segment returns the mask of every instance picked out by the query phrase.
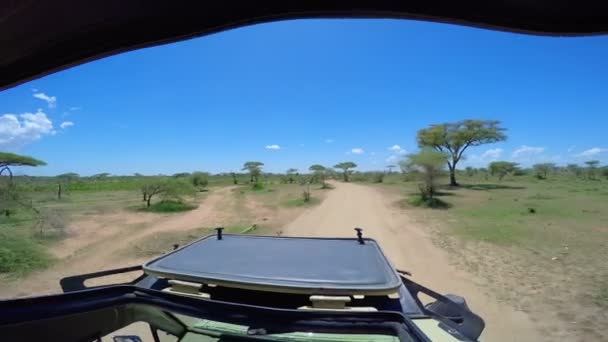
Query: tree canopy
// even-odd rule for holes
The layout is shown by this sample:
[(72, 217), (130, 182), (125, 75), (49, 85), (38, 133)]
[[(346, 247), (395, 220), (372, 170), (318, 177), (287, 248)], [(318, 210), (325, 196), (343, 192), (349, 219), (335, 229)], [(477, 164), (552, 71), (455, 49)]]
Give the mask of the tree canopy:
[(264, 163), (257, 161), (249, 161), (244, 163), (242, 170), (247, 170), (250, 174), (250, 181), (253, 182), (257, 184), (261, 173), (261, 169), (264, 164)]
[(11, 167), (18, 166), (30, 166), (34, 167), (47, 165), (45, 162), (28, 156), (5, 152), (0, 152), (0, 175), (5, 171), (7, 171), (12, 179), (12, 172)]
[(417, 142), (420, 147), (428, 146), (433, 148), (440, 152), (445, 152), (449, 154), (449, 158), (446, 160), (450, 173), (450, 184), (454, 186), (458, 185), (455, 176), (456, 165), (462, 158), (463, 154), (468, 147), (491, 143), (506, 140), (505, 128), (500, 127), (500, 122), (495, 120), (465, 120), (452, 123), (445, 123), (432, 125), (428, 128), (422, 129), (417, 132)]
[(536, 174), (536, 177), (540, 179), (546, 179), (549, 172), (550, 172), (556, 169), (557, 167), (555, 163), (538, 163), (540, 164), (535, 164), (532, 166)]
[(496, 162), (491, 162), (488, 166), (489, 171), (492, 176), (496, 175), (499, 179), (500, 180), (502, 180), (506, 175), (515, 171), (518, 169), (518, 164), (516, 163), (505, 161), (494, 161)]
[(348, 176), (349, 172), (349, 169), (356, 168), (357, 166), (357, 164), (351, 161), (345, 161), (347, 162), (342, 162), (335, 165), (334, 164), (334, 168), (340, 169), (343, 170), (343, 178), (345, 182), (348, 182), (349, 180)]

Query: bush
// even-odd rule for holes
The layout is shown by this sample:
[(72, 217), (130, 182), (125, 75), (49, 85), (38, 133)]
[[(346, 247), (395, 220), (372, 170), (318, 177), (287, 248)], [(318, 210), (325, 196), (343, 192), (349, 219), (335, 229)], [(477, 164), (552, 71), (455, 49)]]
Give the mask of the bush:
[(418, 194), (416, 194), (409, 198), (408, 203), (414, 206), (419, 207), (423, 207), (439, 209), (444, 209), (449, 207), (449, 204), (435, 197), (432, 198), (424, 197)]
[(179, 212), (191, 210), (197, 208), (197, 206), (180, 201), (168, 200), (158, 202), (151, 205), (147, 210), (153, 212), (169, 213), (172, 212)]
[(375, 183), (383, 183), (384, 178), (385, 174), (382, 172), (374, 172), (372, 176), (372, 181)]
[(264, 189), (264, 185), (263, 183), (255, 182), (257, 183), (253, 183), (252, 188), (252, 190), (262, 190)]

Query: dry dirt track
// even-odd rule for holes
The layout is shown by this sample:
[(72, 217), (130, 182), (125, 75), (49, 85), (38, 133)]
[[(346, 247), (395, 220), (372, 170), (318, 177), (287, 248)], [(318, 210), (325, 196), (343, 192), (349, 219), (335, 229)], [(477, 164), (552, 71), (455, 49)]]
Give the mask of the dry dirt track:
[(486, 320), (486, 328), (481, 340), (492, 341), (539, 341), (543, 339), (537, 332), (526, 313), (517, 311), (505, 304), (499, 303), (494, 299), (484, 294), (483, 289), (477, 288), (471, 280), (471, 276), (460, 270), (455, 269), (450, 265), (448, 255), (432, 243), (428, 230), (408, 217), (404, 211), (397, 208), (375, 188), (351, 183), (334, 183), (335, 189), (330, 192), (322, 204), (305, 212), (291, 223), (284, 231), (284, 235), (296, 236), (355, 237), (354, 227), (364, 227), (364, 235), (376, 239), (396, 267), (413, 272), (413, 279), (442, 293), (454, 293), (464, 296), (471, 307)]
[[(68, 258), (48, 269), (31, 275), (18, 281), (9, 282), (0, 286), (0, 298), (6, 298), (55, 293), (60, 292), (59, 280), (66, 276), (93, 272), (115, 268), (137, 265), (145, 260), (126, 256), (121, 253), (130, 247), (132, 243), (158, 232), (187, 230), (208, 225), (212, 226), (225, 221), (222, 217), (217, 216), (216, 207), (223, 204), (224, 199), (230, 196), (231, 186), (214, 192), (196, 209), (180, 215), (167, 215), (159, 217), (153, 216), (153, 221), (147, 223), (143, 229), (133, 231), (127, 230), (121, 232), (119, 225), (113, 226), (104, 226), (99, 228), (113, 231), (94, 242), (86, 241), (73, 241), (69, 238), (62, 243), (66, 245), (78, 244), (81, 248), (73, 252)], [(121, 219), (127, 221), (132, 219), (141, 218), (142, 213), (121, 213)], [(125, 275), (124, 281), (132, 279), (134, 275)], [(120, 281), (120, 278), (114, 277), (114, 281)], [(79, 235), (76, 239), (84, 240)], [(61, 249), (61, 245), (55, 248)]]

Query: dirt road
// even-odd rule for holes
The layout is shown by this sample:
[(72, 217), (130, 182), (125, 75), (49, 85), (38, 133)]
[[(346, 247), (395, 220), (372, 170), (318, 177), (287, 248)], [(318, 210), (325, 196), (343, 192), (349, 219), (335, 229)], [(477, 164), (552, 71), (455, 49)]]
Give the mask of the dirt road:
[[(231, 186), (212, 192), (199, 207), (191, 211), (177, 215), (172, 214), (160, 216), (154, 214), (121, 212), (117, 214), (110, 214), (97, 220), (106, 223), (99, 225), (91, 225), (92, 229), (103, 230), (103, 232), (96, 232), (92, 235), (82, 232), (90, 230), (83, 226), (77, 228), (81, 233), (67, 239), (53, 249), (62, 252), (54, 254), (66, 258), (49, 269), (31, 275), (19, 281), (11, 281), (0, 286), (0, 298), (8, 298), (60, 292), (59, 280), (66, 276), (94, 272), (109, 269), (136, 265), (144, 260), (131, 257), (125, 257), (121, 252), (130, 247), (132, 243), (155, 233), (167, 231), (182, 231), (204, 226), (213, 226), (224, 222), (224, 218), (217, 213), (224, 213), (215, 208), (222, 205), (230, 196)], [(143, 227), (126, 229), (124, 225), (118, 224), (118, 220), (125, 222), (143, 223)], [(78, 224), (87, 224), (95, 219), (89, 219)], [(127, 280), (134, 277), (131, 275), (126, 275)]]
[(543, 339), (537, 332), (526, 313), (515, 310), (508, 305), (499, 303), (474, 284), (470, 275), (451, 266), (447, 254), (432, 243), (429, 230), (412, 220), (403, 209), (396, 208), (390, 200), (373, 187), (348, 183), (334, 183), (335, 187), (320, 206), (311, 209), (299, 216), (284, 231), (284, 235), (298, 236), (355, 237), (354, 227), (364, 227), (364, 235), (376, 239), (396, 267), (413, 272), (413, 279), (442, 293), (455, 293), (465, 297), (470, 307), (486, 320), (486, 329), (482, 336), (482, 340), (493, 341), (539, 341)]

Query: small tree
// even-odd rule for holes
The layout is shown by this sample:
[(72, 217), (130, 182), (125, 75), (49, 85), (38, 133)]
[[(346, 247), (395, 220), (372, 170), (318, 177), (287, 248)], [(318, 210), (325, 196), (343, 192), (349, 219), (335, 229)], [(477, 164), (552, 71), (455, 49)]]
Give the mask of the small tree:
[(287, 179), (287, 181), (291, 184), (293, 184), (296, 178), (299, 174), (298, 175), (298, 170), (294, 168), (291, 168), (286, 171)]
[(567, 164), (566, 167), (567, 170), (573, 175), (577, 177), (580, 177), (582, 174), (582, 170), (580, 166), (576, 164)]
[(71, 173), (67, 173), (61, 174), (57, 176), (58, 180), (57, 197), (57, 199), (61, 199), (63, 192), (64, 192), (69, 189), (69, 185), (73, 182), (80, 178), (80, 175), (76, 173), (70, 172)]
[(390, 175), (393, 171), (393, 168), (394, 170), (397, 166), (398, 165), (391, 164), (389, 165), (387, 165), (388, 172)]
[(163, 182), (156, 181), (152, 182), (149, 182), (142, 185), (140, 189), (143, 196), (143, 201), (146, 202), (146, 207), (148, 208), (150, 207), (152, 198), (157, 195), (162, 194), (166, 190), (166, 186)]
[(182, 202), (184, 196), (192, 196), (195, 194), (196, 190), (192, 184), (186, 180), (170, 180), (162, 184), (162, 190), (160, 193), (162, 202), (173, 201)]
[(304, 202), (309, 202), (311, 199), (311, 193), (310, 186), (315, 178), (312, 176), (300, 176), (299, 179), (299, 183), (302, 188), (302, 197)]
[(539, 164), (534, 164), (533, 167), (534, 170), (537, 178), (540, 179), (546, 179), (549, 172), (556, 169), (556, 165), (553, 163), (541, 163)]
[(488, 167), (489, 171), (492, 176), (497, 176), (499, 180), (501, 180), (508, 174), (514, 172), (517, 168), (517, 163), (510, 162), (504, 161), (494, 161), (496, 162), (491, 162)]
[(596, 178), (597, 170), (599, 165), (599, 161), (597, 160), (591, 160), (585, 162), (585, 165), (587, 165), (587, 169), (586, 170), (588, 179), (593, 180), (597, 179)]
[(320, 181), (322, 185), (322, 189), (326, 189), (328, 188), (328, 184), (326, 182), (326, 178), (327, 168), (322, 165), (318, 164), (314, 164), (309, 167), (309, 170), (313, 172), (314, 180), (316, 180)]
[(259, 180), (259, 176), (261, 175), (261, 171), (262, 167), (264, 164), (262, 162), (256, 161), (249, 161), (245, 163), (242, 169), (244, 171), (248, 171), (250, 174), (250, 182), (257, 184)]
[(193, 186), (201, 191), (203, 191), (208, 185), (208, 174), (204, 172), (193, 172), (191, 175), (190, 179)]
[(238, 180), (237, 175), (235, 172), (231, 172), (231, 176), (233, 181), (233, 184), (236, 185), (238, 184)]
[(357, 164), (353, 162), (349, 161), (345, 162), (342, 162), (335, 165), (334, 168), (339, 169), (341, 169), (343, 174), (343, 178), (344, 182), (349, 182), (349, 177), (350, 169), (358, 167), (357, 166)]
[(493, 120), (466, 120), (453, 123), (447, 123), (431, 125), (429, 128), (419, 130), (417, 134), (417, 141), (420, 147), (429, 146), (439, 151), (448, 153), (449, 158), (446, 160), (450, 174), (450, 185), (454, 186), (458, 186), (455, 173), (457, 164), (461, 159), (466, 149), (471, 146), (478, 146), (484, 144), (493, 143), (506, 140), (505, 129), (499, 126), (501, 122)]
[(419, 188), (422, 200), (428, 203), (432, 203), (436, 190), (436, 182), (445, 166), (448, 157), (445, 153), (428, 148), (423, 148), (417, 153), (408, 155), (406, 161), (410, 169), (414, 169), (418, 170), (423, 183), (419, 184)]

